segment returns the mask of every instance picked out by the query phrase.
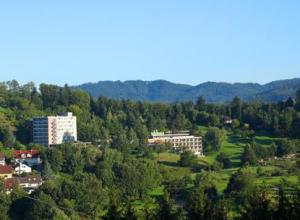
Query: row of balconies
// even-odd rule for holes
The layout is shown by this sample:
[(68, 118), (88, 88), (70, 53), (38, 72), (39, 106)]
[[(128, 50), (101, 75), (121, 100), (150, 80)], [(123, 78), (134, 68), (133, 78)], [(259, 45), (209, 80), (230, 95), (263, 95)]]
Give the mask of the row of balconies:
[(34, 131), (33, 136), (48, 136), (48, 132), (35, 132)]
[(172, 140), (176, 140), (174, 141), (179, 140), (188, 141), (192, 141), (203, 140), (200, 138), (180, 138), (176, 139), (170, 139)]
[(190, 151), (195, 152), (200, 152), (198, 153), (203, 154), (203, 150), (202, 147), (198, 147), (194, 148), (190, 147), (173, 147), (173, 150), (178, 151), (179, 150), (183, 150), (183, 148)]
[(195, 141), (197, 140), (189, 141), (180, 140), (174, 141), (175, 140), (171, 141), (167, 141), (167, 142), (172, 143), (202, 143), (202, 141)]
[(202, 146), (200, 145), (191, 146), (189, 145), (175, 145), (171, 147), (180, 148), (180, 147), (187, 148), (202, 148)]
[(33, 126), (48, 126), (48, 122), (41, 122), (35, 121), (37, 122), (33, 122)]
[(48, 128), (48, 125), (33, 125), (32, 128), (35, 129), (41, 129)]
[(34, 142), (48, 142), (48, 139), (40, 139), (36, 138), (35, 137)]
[(41, 132), (45, 133), (43, 132), (46, 132), (48, 133), (48, 129), (33, 129), (33, 132), (37, 133)]

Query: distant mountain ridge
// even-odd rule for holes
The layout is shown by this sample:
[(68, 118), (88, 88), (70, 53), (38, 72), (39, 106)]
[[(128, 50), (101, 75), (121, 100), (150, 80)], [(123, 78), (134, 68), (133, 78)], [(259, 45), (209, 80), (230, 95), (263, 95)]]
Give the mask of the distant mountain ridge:
[(233, 97), (238, 96), (247, 101), (259, 100), (266, 102), (275, 102), (285, 100), (290, 97), (294, 97), (297, 90), (300, 89), (300, 78), (296, 78), (294, 79), (280, 80), (261, 85), (257, 83), (235, 83), (213, 82), (207, 82), (194, 86), (174, 83), (164, 80), (147, 81), (133, 80), (121, 82), (122, 81), (100, 81), (96, 83), (87, 83), (71, 87), (74, 89), (81, 89), (89, 93), (94, 97), (105, 96), (114, 99), (128, 99), (138, 101), (163, 102), (191, 101), (195, 101), (199, 96), (203, 96), (209, 103), (222, 103), (231, 101)]

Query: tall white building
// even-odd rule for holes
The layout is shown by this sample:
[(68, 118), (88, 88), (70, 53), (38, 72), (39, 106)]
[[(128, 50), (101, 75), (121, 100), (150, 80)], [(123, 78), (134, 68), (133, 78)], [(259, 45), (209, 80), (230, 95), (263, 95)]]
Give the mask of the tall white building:
[(48, 147), (52, 145), (56, 145), (69, 142), (77, 142), (77, 121), (76, 117), (70, 112), (56, 116), (41, 117), (33, 118), (32, 122), (32, 126), (33, 142), (43, 145)]

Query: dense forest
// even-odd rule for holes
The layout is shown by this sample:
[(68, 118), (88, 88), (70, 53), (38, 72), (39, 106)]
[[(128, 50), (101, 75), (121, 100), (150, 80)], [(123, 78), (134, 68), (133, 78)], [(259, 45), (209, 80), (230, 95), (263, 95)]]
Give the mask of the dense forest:
[[(32, 82), (21, 86), (16, 80), (0, 84), (0, 151), (4, 152), (9, 161), (11, 149), (40, 149), (43, 164), (42, 175), (45, 182), (38, 190), (29, 195), (17, 187), (10, 194), (0, 193), (0, 219), (130, 219), (267, 219), (300, 219), (300, 162), (299, 158), (300, 146), (300, 90), (291, 98), (274, 103), (265, 103), (257, 101), (247, 102), (235, 96), (229, 104), (208, 104), (203, 97), (199, 97), (196, 102), (154, 103), (126, 100), (113, 100), (102, 96), (96, 99), (84, 91), (53, 85), (41, 84), (38, 89)], [(54, 115), (68, 111), (77, 116), (78, 138), (80, 142), (76, 144), (65, 144), (48, 150), (31, 142), (31, 119), (35, 116)], [(180, 153), (178, 162), (162, 161), (160, 156), (168, 152), (168, 145), (148, 147), (147, 138), (152, 130), (166, 131), (189, 130), (194, 134), (203, 136), (205, 155), (215, 155), (212, 163), (204, 163), (205, 159), (197, 158), (189, 152)], [(279, 184), (270, 186), (266, 183), (256, 184), (259, 176), (266, 172), (260, 165), (271, 158), (282, 158), (280, 162), (282, 167), (287, 168), (285, 158), (293, 156), (285, 175), (298, 177), (293, 183), (282, 178)], [(221, 150), (228, 136), (243, 141), (241, 145), (243, 151), (237, 160), (233, 160), (227, 153)], [(224, 187), (220, 190), (219, 185), (223, 183), (218, 177), (218, 172), (228, 171), (234, 169)], [(267, 135), (272, 141), (266, 144), (258, 142), (257, 135)], [(223, 122), (227, 118), (233, 119), (230, 126)], [(186, 171), (179, 175), (177, 171)], [(274, 168), (277, 173), (281, 171)]]
[(289, 97), (293, 97), (300, 86), (300, 78), (295, 79), (293, 79), (274, 81), (263, 85), (256, 83), (235, 83), (213, 82), (206, 82), (194, 86), (183, 84), (178, 84), (163, 80), (148, 81), (134, 80), (120, 82), (122, 81), (100, 81), (96, 83), (87, 83), (72, 87), (74, 88), (81, 89), (87, 92), (97, 99), (100, 96), (105, 96), (114, 99), (128, 99), (138, 101), (161, 102), (167, 102), (172, 103), (180, 101), (196, 101), (200, 95), (205, 98), (208, 103), (226, 103), (231, 101), (236, 95), (246, 101), (260, 100), (266, 102), (275, 102), (287, 99)]

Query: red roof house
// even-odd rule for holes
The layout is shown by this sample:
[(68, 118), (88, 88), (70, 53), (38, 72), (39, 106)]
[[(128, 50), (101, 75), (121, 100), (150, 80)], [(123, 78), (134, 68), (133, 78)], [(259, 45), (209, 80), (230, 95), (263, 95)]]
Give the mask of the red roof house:
[(16, 178), (7, 178), (9, 179), (5, 179), (3, 182), (3, 185), (6, 192), (10, 192), (13, 188), (14, 187), (18, 185), (18, 182)]
[(40, 175), (31, 175), (29, 176), (8, 178), (3, 181), (3, 184), (5, 192), (8, 194), (12, 191), (14, 187), (18, 186), (24, 189), (29, 193), (30, 193), (42, 185), (43, 181)]
[(24, 162), (31, 167), (37, 165), (41, 164), (41, 160), (40, 159), (38, 150), (14, 150), (13, 153), (13, 162), (17, 164), (20, 163), (24, 163)]
[(13, 169), (10, 165), (0, 165), (0, 178), (4, 178), (5, 179), (10, 178), (12, 177)]
[(33, 150), (33, 149), (31, 150), (14, 150), (13, 153), (13, 158), (18, 159), (34, 158), (37, 158), (39, 156), (39, 152), (37, 150)]
[(9, 165), (2, 165), (4, 166), (0, 166), (0, 174), (9, 174), (13, 172), (13, 168)]

